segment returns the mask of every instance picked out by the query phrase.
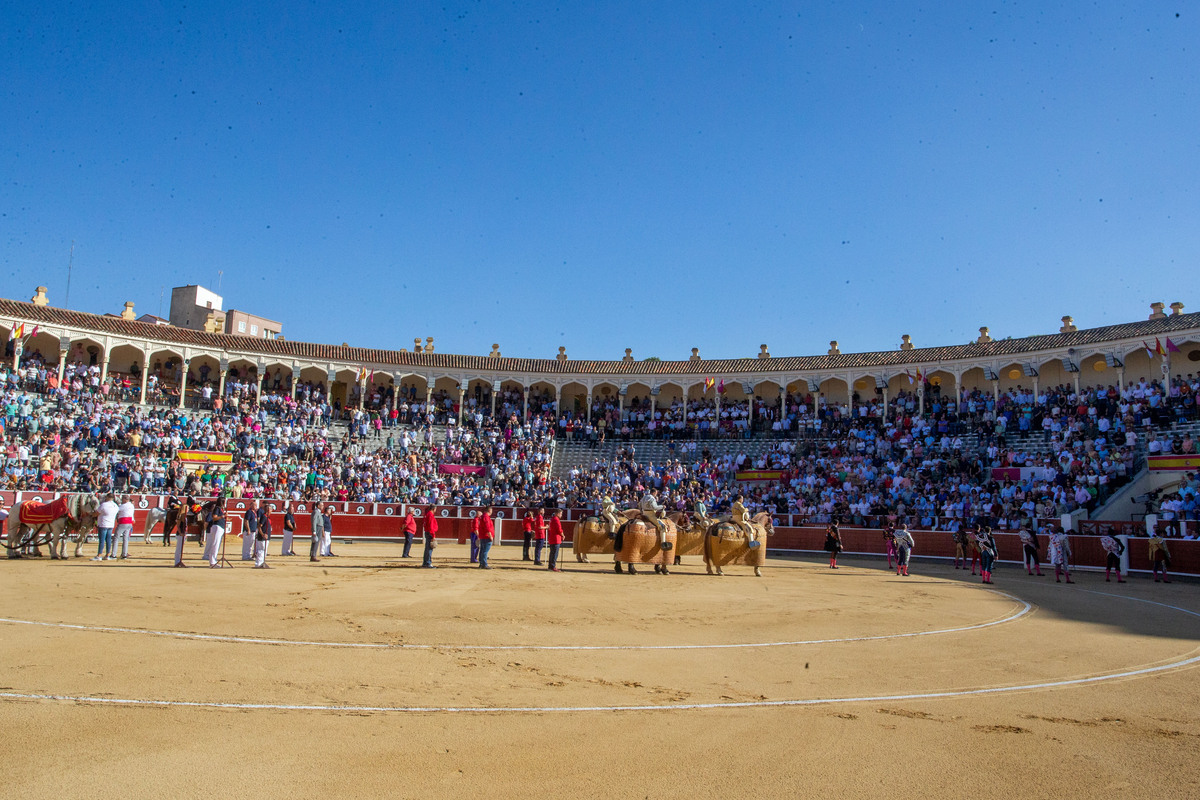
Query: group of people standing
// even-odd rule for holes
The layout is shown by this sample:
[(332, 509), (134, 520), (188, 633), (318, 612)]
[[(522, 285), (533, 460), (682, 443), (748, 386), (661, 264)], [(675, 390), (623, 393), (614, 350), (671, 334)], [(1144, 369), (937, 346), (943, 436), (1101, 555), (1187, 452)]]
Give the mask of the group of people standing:
[[(523, 561), (533, 561), (535, 566), (543, 566), (543, 548), (549, 547), (548, 570), (559, 572), (561, 547), (565, 538), (561, 520), (562, 509), (552, 509), (549, 521), (545, 519), (545, 512), (540, 509), (528, 509), (522, 519), (524, 539), (523, 544)], [(409, 558), (414, 540), (419, 532), (424, 541), (422, 568), (437, 568), (433, 561), (433, 552), (437, 545), (438, 521), (435, 505), (420, 510), (420, 522), (409, 505), (402, 523), (404, 542), (402, 558)], [(472, 519), (470, 533), (470, 563), (477, 564), (479, 569), (493, 569), (488, 558), (496, 538), (496, 530), (492, 507), (488, 504)], [(535, 551), (532, 560), (530, 554), (531, 547)]]
[(128, 558), (129, 542), (134, 522), (135, 508), (129, 496), (120, 496), (107, 494), (98, 509), (97, 528), (99, 546), (97, 555), (91, 561), (102, 561)]
[[(993, 569), (998, 556), (998, 545), (993, 531), (986, 525), (975, 531), (963, 529), (952, 534), (955, 546), (954, 569), (967, 569), (969, 554), (971, 575), (979, 574), (983, 583), (992, 584)], [(916, 543), (906, 523), (898, 528), (889, 524), (883, 532), (889, 569), (895, 569), (898, 575), (909, 576), (909, 561)], [(1049, 562), (1054, 567), (1056, 582), (1075, 583), (1070, 574), (1073, 557), (1069, 535), (1060, 525), (1051, 527), (1048, 539)], [(1118, 584), (1126, 582), (1121, 570), (1121, 558), (1127, 547), (1115, 536), (1105, 534), (1100, 541), (1107, 554), (1105, 580), (1111, 582), (1114, 571)], [(1170, 556), (1166, 541), (1158, 534), (1149, 538), (1149, 558), (1152, 563), (1155, 582), (1170, 582), (1167, 571), (1170, 564)], [(1034, 530), (1024, 529), (1020, 533), (1024, 563), (1028, 575), (1042, 576), (1040, 551), (1042, 543)], [(839, 522), (836, 518), (827, 525), (824, 550), (830, 554), (829, 568), (838, 570), (837, 557), (844, 550)]]

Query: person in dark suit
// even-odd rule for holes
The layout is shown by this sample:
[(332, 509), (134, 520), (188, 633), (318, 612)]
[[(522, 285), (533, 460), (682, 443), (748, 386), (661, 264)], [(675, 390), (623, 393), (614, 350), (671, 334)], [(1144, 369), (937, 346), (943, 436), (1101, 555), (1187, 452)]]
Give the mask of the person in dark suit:
[(314, 502), (311, 517), (311, 534), (310, 561), (315, 562), (320, 561), (319, 555), (322, 542), (324, 536), (325, 524), (324, 517), (322, 511), (322, 504), (319, 502)]
[(242, 536), (242, 561), (252, 560), (254, 544), (258, 533), (258, 500), (253, 500), (245, 512), (244, 517)]
[(281, 556), (294, 556), (293, 545), (293, 538), (296, 527), (296, 522), (295, 517), (292, 511), (290, 501), (285, 501), (283, 526), (284, 530), (283, 543)]
[(268, 507), (260, 504), (257, 510), (257, 533), (255, 537), (254, 546), (255, 568), (271, 568), (266, 563), (267, 548), (271, 538), (272, 528)]

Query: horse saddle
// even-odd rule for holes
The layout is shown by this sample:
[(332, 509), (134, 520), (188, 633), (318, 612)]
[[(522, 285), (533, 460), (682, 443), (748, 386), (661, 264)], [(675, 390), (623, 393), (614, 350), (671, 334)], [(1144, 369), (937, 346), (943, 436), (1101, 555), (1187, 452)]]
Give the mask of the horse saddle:
[(62, 497), (50, 503), (41, 503), (29, 501), (21, 505), (20, 518), (22, 523), (30, 525), (41, 525), (50, 524), (56, 520), (68, 515), (67, 498)]

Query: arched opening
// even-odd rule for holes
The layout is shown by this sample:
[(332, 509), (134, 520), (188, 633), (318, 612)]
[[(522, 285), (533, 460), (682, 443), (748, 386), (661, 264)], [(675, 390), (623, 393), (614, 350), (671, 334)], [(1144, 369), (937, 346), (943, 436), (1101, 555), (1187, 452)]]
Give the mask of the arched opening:
[(105, 382), (108, 388), (108, 399), (127, 403), (139, 402), (142, 372), (145, 366), (145, 360), (142, 348), (127, 344), (114, 346), (110, 353), (108, 374)]
[(549, 421), (555, 421), (557, 412), (556, 404), (557, 398), (556, 387), (551, 383), (544, 381), (536, 381), (529, 386), (529, 408), (528, 413), (530, 419), (539, 416)]
[(505, 422), (515, 419), (520, 421), (524, 412), (524, 386), (520, 381), (512, 379), (505, 379), (500, 382), (500, 389), (496, 398), (496, 408), (495, 415), (498, 420)]
[(587, 388), (582, 382), (573, 381), (561, 386), (561, 407), (559, 411), (559, 417), (574, 420), (586, 418), (586, 408)]
[(785, 406), (780, 383), (774, 380), (761, 380), (754, 386), (754, 404), (752, 416), (752, 426), (754, 430), (764, 434), (779, 436), (787, 431)]
[(104, 358), (104, 346), (99, 342), (89, 337), (72, 341), (67, 357), (69, 366), (102, 366)]
[(301, 367), (296, 388), (296, 398), (298, 403), (320, 405), (327, 403), (329, 395), (328, 380), (328, 368), (314, 366)]
[(275, 362), (267, 362), (263, 386), (264, 397), (269, 394), (281, 397), (290, 396), (293, 374), (291, 363)]
[[(60, 345), (59, 336), (40, 329), (36, 334), (28, 337), (25, 341), (21, 361), (22, 366), (34, 365), (39, 367), (43, 366), (52, 368), (56, 371), (60, 356), (59, 349)], [(11, 352), (7, 363), (11, 363)], [(6, 330), (6, 334), (11, 335), (11, 331)]]
[(147, 359), (149, 370), (147, 378), (146, 402), (154, 405), (177, 406), (179, 402), (179, 393), (183, 372), (183, 357), (181, 351), (165, 348), (152, 351)]
[(1025, 375), (1025, 368), (1023, 364), (1014, 362), (1001, 367), (997, 373), (999, 380), (999, 390), (1002, 395), (1024, 394), (1025, 392), (1030, 391), (1033, 384), (1033, 377)]
[(463, 417), (464, 423), (475, 424), (476, 420), (482, 421), (492, 416), (492, 380), (479, 377), (474, 377), (467, 381), (464, 399), (465, 406)]
[(395, 377), (395, 399), (397, 414), (397, 419), (400, 424), (415, 424), (424, 418), (424, 406), (426, 397), (427, 381), (424, 376), (412, 373), (404, 373)]
[(334, 410), (334, 419), (340, 419), (346, 417), (348, 410), (361, 407), (360, 371), (352, 368), (343, 368), (336, 371), (334, 379), (330, 387), (330, 404)]
[(605, 437), (620, 428), (618, 384), (612, 382), (603, 382), (593, 386), (592, 399), (591, 418), (599, 436)]
[(623, 401), (622, 424), (621, 429), (622, 439), (627, 440), (644, 436), (651, 406), (649, 385), (645, 382), (637, 381), (627, 385)]

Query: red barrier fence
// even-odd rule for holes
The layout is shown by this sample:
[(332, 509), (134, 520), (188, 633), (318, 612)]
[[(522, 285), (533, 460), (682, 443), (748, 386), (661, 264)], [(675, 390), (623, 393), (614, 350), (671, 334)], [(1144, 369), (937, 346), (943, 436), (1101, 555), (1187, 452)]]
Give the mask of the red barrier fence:
[[(334, 502), (325, 504), (333, 507), (332, 536), (336, 539), (402, 540), (402, 524), (407, 504)], [(1101, 533), (1130, 536), (1128, 543), (1130, 570), (1150, 572), (1149, 552), (1143, 524), (1083, 520), (1078, 533), (1070, 536), (1074, 567), (1104, 569), (1107, 555), (1098, 541)], [(769, 551), (794, 552), (823, 552), (826, 531), (823, 525), (778, 525), (767, 543)], [(473, 517), (483, 509), (472, 507), (438, 506), (439, 539), (468, 541)], [(881, 529), (840, 527), (845, 554), (885, 556), (887, 547)], [(913, 530), (915, 557), (952, 559), (956, 549), (950, 532)], [(1172, 560), (1171, 573), (1200, 576), (1200, 540), (1168, 539)], [(525, 509), (505, 507), (492, 510), (500, 543), (519, 543), (522, 539), (521, 519)], [(141, 535), (149, 509), (166, 507), (165, 495), (130, 495), (136, 508), (134, 534)], [(1023, 548), (1018, 534), (996, 533), (1000, 562), (1023, 563)], [(295, 500), (292, 504), (298, 536), (308, 536), (312, 502)], [(7, 507), (16, 501), (33, 500), (49, 503), (58, 493), (0, 491), (0, 497)], [(583, 508), (563, 512), (563, 526), (566, 544), (571, 542), (575, 521), (593, 514)], [(277, 536), (283, 529), (283, 500), (261, 500), (271, 510), (272, 529)], [(226, 505), (230, 517), (241, 517), (253, 502), (246, 499), (229, 499)], [(428, 505), (411, 505), (417, 518), (427, 512)], [(1041, 556), (1045, 562), (1047, 537), (1041, 535)], [(790, 515), (780, 515), (779, 521), (790, 520)], [(1159, 530), (1172, 523), (1159, 522)], [(196, 498), (199, 503), (212, 498)], [(161, 534), (161, 524), (155, 532)]]

